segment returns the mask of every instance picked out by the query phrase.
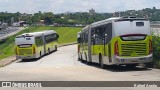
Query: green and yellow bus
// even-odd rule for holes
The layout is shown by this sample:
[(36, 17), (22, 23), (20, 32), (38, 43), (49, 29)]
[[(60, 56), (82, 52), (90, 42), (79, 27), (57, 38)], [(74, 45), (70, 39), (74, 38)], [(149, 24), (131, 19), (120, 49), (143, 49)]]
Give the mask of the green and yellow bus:
[(17, 58), (22, 59), (28, 59), (39, 58), (46, 54), (48, 54), (53, 51), (56, 50), (57, 50), (58, 42), (59, 35), (55, 32), (57, 31), (51, 30), (47, 30), (40, 32), (26, 33), (16, 36), (15, 40), (16, 48), (16, 52), (15, 50)]
[(135, 66), (138, 64), (145, 64), (151, 62), (152, 62), (152, 38), (150, 30), (150, 24), (149, 20), (144, 18), (128, 17), (114, 17), (116, 18), (111, 18), (93, 23), (89, 25), (82, 29), (82, 31), (78, 33), (79, 36), (77, 40), (78, 40), (78, 57), (80, 60), (84, 60), (88, 63), (94, 62), (95, 63), (99, 63), (102, 68), (105, 65), (120, 65)]

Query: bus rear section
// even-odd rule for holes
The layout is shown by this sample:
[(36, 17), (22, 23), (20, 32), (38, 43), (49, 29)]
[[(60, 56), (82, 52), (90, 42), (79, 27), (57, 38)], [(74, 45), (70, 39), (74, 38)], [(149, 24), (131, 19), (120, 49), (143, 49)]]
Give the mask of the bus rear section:
[(36, 48), (34, 44), (35, 43), (34, 38), (35, 37), (29, 36), (25, 36), (21, 35), (23, 36), (17, 36), (15, 40), (16, 48), (15, 53), (16, 51), (16, 55), (18, 59), (27, 59), (38, 58), (38, 56), (36, 54)]
[(115, 64), (121, 65), (122, 64), (128, 65), (131, 64), (131, 65), (142, 64), (140, 63), (144, 64), (147, 63), (152, 62), (152, 38), (150, 32), (150, 25), (149, 21), (144, 19), (145, 20), (133, 19), (129, 19), (122, 21), (124, 20), (115, 21), (114, 26), (115, 32), (115, 36), (113, 40), (112, 46), (114, 46), (112, 50), (114, 52), (113, 54), (113, 58), (111, 59), (115, 60), (112, 62)]

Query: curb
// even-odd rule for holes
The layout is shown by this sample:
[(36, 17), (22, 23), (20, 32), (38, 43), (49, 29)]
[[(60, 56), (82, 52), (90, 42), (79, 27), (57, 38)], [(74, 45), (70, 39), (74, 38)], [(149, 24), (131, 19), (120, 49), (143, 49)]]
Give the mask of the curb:
[[(8, 57), (1, 60), (0, 61), (0, 67), (4, 67), (10, 64), (15, 61), (19, 59), (16, 59), (16, 56), (14, 55), (9, 57)], [(57, 47), (60, 47), (67, 46), (77, 44), (75, 41), (74, 43), (62, 44)], [(14, 59), (9, 60), (11, 59), (9, 58), (14, 58)]]
[(58, 46), (61, 47), (71, 45), (77, 44), (77, 42), (73, 42), (75, 43), (72, 43), (62, 44)]
[(1, 64), (0, 67), (4, 67), (10, 64), (15, 61), (16, 61), (16, 59), (14, 60), (10, 60), (12, 61), (5, 63), (7, 64)]
[[(15, 55), (8, 57), (1, 60), (0, 61), (0, 67), (3, 67), (8, 65), (17, 60), (15, 56)], [(13, 58), (14, 58), (14, 59), (13, 60)]]

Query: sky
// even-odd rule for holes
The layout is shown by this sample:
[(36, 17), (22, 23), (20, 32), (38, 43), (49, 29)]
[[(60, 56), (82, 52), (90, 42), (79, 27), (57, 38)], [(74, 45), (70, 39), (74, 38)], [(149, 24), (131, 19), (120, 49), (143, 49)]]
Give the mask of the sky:
[(91, 8), (95, 9), (96, 12), (103, 13), (110, 12), (110, 13), (119, 11), (134, 10), (140, 10), (146, 8), (150, 8), (155, 7), (159, 9), (160, 9), (160, 0), (0, 0), (0, 12), (4, 12), (6, 11), (16, 13), (14, 12), (29, 13), (35, 13), (39, 11), (46, 12), (60, 13), (71, 12), (88, 12)]

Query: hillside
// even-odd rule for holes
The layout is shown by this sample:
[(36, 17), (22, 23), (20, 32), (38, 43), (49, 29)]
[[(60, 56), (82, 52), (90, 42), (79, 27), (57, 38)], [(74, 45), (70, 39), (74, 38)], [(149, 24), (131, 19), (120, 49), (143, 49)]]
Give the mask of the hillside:
[(59, 44), (63, 44), (68, 43), (76, 42), (77, 32), (78, 32), (83, 28), (78, 27), (80, 28), (74, 27), (30, 27), (26, 29), (13, 36), (9, 37), (6, 41), (2, 42), (0, 42), (0, 59), (13, 55), (14, 55), (15, 44), (14, 39), (15, 41), (15, 36), (23, 33), (34, 32), (45, 30), (54, 30), (58, 33), (60, 37), (59, 40)]
[(43, 25), (52, 25), (67, 26), (84, 25), (84, 26), (92, 23), (98, 21), (110, 18), (111, 17), (128, 16), (132, 16), (148, 18), (151, 21), (160, 21), (160, 9), (159, 9), (155, 7), (151, 8), (146, 8), (139, 10), (133, 10), (119, 11), (110, 13), (108, 12), (100, 13), (96, 12), (93, 14), (87, 13), (89, 12), (84, 12), (62, 13), (56, 14), (52, 12), (44, 12), (44, 13), (40, 11), (36, 13), (32, 14), (22, 13), (18, 12), (16, 13), (12, 13), (0, 12), (0, 22), (5, 22), (9, 24), (9, 26), (12, 22), (11, 23), (11, 18), (14, 18), (14, 21), (17, 22), (21, 19), (21, 21), (26, 21), (26, 23), (32, 26)]

